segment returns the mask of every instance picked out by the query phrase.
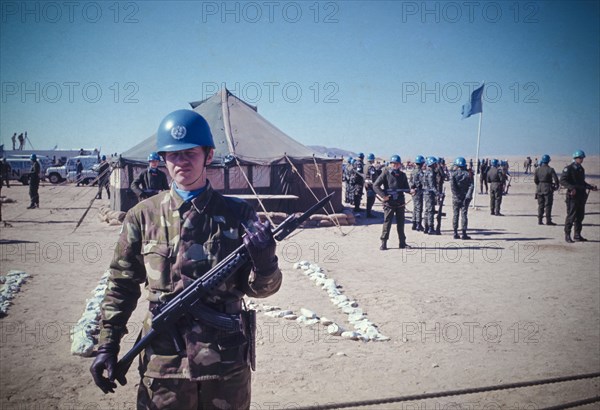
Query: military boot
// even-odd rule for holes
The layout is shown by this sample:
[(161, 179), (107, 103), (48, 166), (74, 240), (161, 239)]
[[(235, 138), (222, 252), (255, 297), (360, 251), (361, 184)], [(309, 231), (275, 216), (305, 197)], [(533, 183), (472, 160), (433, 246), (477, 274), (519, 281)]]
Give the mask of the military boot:
[(426, 223), (423, 229), (423, 233), (425, 234), (428, 234), (429, 232), (429, 225), (427, 224)]
[(420, 221), (417, 225), (417, 226), (416, 230), (419, 231), (424, 231), (424, 228), (421, 222)]
[(400, 241), (399, 246), (400, 249), (410, 248), (411, 247), (407, 245), (405, 241)]
[(538, 217), (538, 225), (543, 225), (543, 221), (542, 217)]
[(578, 242), (584, 242), (588, 241), (587, 239), (581, 236), (580, 232), (575, 232), (574, 236), (573, 237), (573, 241)]
[(439, 226), (436, 230), (435, 228), (435, 235), (441, 235), (441, 229)]
[(427, 234), (432, 235), (436, 235), (436, 232), (433, 226), (431, 226), (428, 231)]
[(383, 250), (387, 250), (387, 241), (382, 239), (381, 244), (379, 249), (383, 251)]
[(457, 239), (456, 240), (460, 239), (460, 237), (457, 231), (455, 229), (453, 239)]
[(569, 233), (565, 233), (565, 241), (568, 243), (574, 243), (574, 242), (571, 238), (571, 236), (570, 231)]
[(412, 231), (417, 230), (417, 222), (415, 221), (413, 221), (412, 226), (412, 230), (414, 230)]
[(471, 238), (471, 237), (467, 235), (466, 231), (463, 231), (462, 234), (461, 239), (464, 240), (470, 240)]
[(546, 218), (546, 225), (552, 226), (556, 226), (556, 223), (553, 222), (551, 218)]

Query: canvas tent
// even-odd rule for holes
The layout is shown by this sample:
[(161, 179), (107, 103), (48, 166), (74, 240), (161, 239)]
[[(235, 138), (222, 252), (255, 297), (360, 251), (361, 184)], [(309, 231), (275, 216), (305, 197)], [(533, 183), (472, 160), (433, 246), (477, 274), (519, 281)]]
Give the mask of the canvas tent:
[[(213, 162), (208, 169), (208, 177), (213, 187), (223, 194), (240, 196), (252, 203), (257, 211), (261, 210), (246, 177), (251, 183), (267, 210), (289, 213), (303, 211), (316, 202), (308, 187), (320, 198), (327, 192), (336, 191), (331, 202), (336, 212), (341, 211), (342, 158), (331, 158), (315, 153), (280, 130), (259, 114), (257, 108), (246, 103), (225, 89), (202, 101), (190, 103), (191, 107), (209, 121), (216, 148)], [(129, 188), (131, 182), (147, 165), (147, 155), (156, 149), (156, 133), (125, 152), (120, 157), (111, 176), (111, 205), (113, 209), (126, 211), (138, 202)]]

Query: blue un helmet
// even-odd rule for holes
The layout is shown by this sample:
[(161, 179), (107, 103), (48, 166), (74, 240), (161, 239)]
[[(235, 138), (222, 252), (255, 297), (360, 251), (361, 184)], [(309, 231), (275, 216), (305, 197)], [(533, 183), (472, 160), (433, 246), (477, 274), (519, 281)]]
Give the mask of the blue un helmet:
[(358, 158), (362, 160), (363, 158), (364, 160), (364, 152), (363, 154), (362, 152), (358, 154)]
[(37, 155), (34, 153), (30, 155), (30, 160), (32, 161), (36, 161), (37, 159)]
[(101, 160), (104, 161), (107, 159), (106, 156), (107, 155), (102, 155)]
[(419, 165), (423, 165), (421, 164), (425, 163), (425, 158), (421, 155), (417, 155), (415, 159), (415, 163)]
[(375, 156), (374, 153), (370, 153), (367, 158), (369, 162), (370, 161), (374, 161), (375, 160)]
[(573, 158), (585, 158), (586, 156), (583, 150), (578, 150), (573, 153)]
[(190, 110), (177, 110), (167, 115), (160, 124), (157, 133), (157, 152), (171, 152), (189, 149), (200, 146), (205, 147), (215, 148), (211, 131), (207, 122), (201, 115), (194, 111)]
[(436, 164), (438, 161), (436, 157), (431, 156), (427, 158), (426, 163), (428, 167), (430, 167)]
[(498, 167), (499, 163), (498, 159), (492, 159), (491, 164), (492, 167)]
[(548, 154), (544, 154), (541, 158), (539, 162), (541, 163), (539, 164), (548, 164), (551, 160), (550, 156)]
[(148, 158), (148, 162), (153, 161), (160, 161), (160, 157), (158, 153), (157, 152), (153, 152), (149, 154)]
[(390, 157), (390, 163), (401, 163), (401, 157), (397, 154), (395, 154)]
[(461, 167), (466, 167), (466, 161), (464, 157), (457, 157), (454, 162), (454, 165), (463, 168)]

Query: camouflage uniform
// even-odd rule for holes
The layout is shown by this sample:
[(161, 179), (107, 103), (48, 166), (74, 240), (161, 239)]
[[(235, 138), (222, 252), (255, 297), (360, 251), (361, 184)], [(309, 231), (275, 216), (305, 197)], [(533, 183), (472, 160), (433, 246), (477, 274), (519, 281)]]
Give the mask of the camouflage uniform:
[(465, 169), (457, 168), (451, 175), (450, 182), (453, 198), (453, 229), (455, 236), (458, 235), (459, 214), (462, 218), (462, 229), (463, 237), (466, 237), (466, 232), (468, 228), (468, 208), (473, 195), (474, 185), (473, 177), (471, 173)]
[(488, 170), (487, 175), (487, 179), (490, 184), (490, 213), (493, 215), (500, 215), (500, 208), (504, 189), (504, 185), (506, 178), (500, 167), (491, 166)]
[(435, 231), (437, 235), (441, 235), (441, 224), (443, 209), (443, 202), (445, 198), (444, 185), (445, 181), (449, 180), (449, 173), (447, 168), (445, 164), (438, 164), (436, 168), (434, 168), (435, 176), (436, 201), (436, 205), (438, 205), (437, 220)]
[(350, 179), (351, 183), (352, 201), (354, 205), (354, 212), (360, 212), (360, 206), (362, 198), (363, 193), (364, 179), (364, 163), (358, 159), (353, 165), (351, 171), (351, 175)]
[(423, 180), (424, 174), (422, 170), (421, 165), (417, 164), (413, 169), (410, 175), (410, 185), (411, 189), (415, 189), (415, 193), (413, 196), (413, 225), (412, 229), (415, 230), (422, 231), (423, 229), (422, 223), (423, 205)]
[(566, 195), (567, 215), (565, 221), (565, 234), (570, 235), (572, 226), (574, 229), (574, 240), (581, 240), (582, 223), (585, 216), (585, 207), (588, 196), (587, 189), (594, 189), (594, 186), (589, 184), (585, 181), (585, 172), (583, 166), (573, 161), (571, 164), (564, 168), (560, 178), (560, 184), (568, 190)]
[(425, 209), (424, 223), (425, 227), (425, 233), (428, 233), (429, 231), (434, 229), (434, 218), (436, 199), (438, 195), (436, 179), (436, 174), (434, 170), (429, 167), (423, 172), (423, 187), (424, 191), (423, 194)]
[[(389, 237), (394, 215), (396, 215), (397, 229), (400, 245), (405, 247), (406, 243), (406, 237), (404, 232), (405, 212), (405, 202), (404, 193), (400, 192), (395, 199), (391, 198), (386, 202), (384, 202), (384, 220), (380, 240), (387, 241)], [(376, 193), (381, 197), (385, 197), (388, 190), (399, 189), (410, 189), (407, 178), (405, 173), (399, 170), (395, 170), (386, 167), (374, 183), (373, 187)]]
[[(243, 222), (249, 225), (258, 218), (252, 208), (244, 201), (222, 196), (208, 185), (206, 190), (190, 201), (184, 202), (173, 187), (139, 203), (127, 213), (111, 265), (107, 289), (102, 305), (102, 316), (99, 345), (118, 342), (126, 331), (126, 324), (141, 294), (140, 284), (145, 284), (151, 308), (168, 300), (206, 272), (242, 244)], [(138, 409), (163, 408), (186, 409), (206, 408), (227, 409), (247, 409), (250, 405), (249, 343), (247, 326), (231, 333), (216, 329), (195, 318), (188, 317), (180, 320), (177, 326), (186, 345), (184, 357), (177, 354), (169, 334), (160, 334), (141, 355), (140, 372), (143, 376), (138, 393)], [(242, 321), (247, 322), (247, 317), (241, 308), (242, 296), (265, 297), (276, 292), (282, 283), (281, 271), (277, 268), (272, 272), (254, 272), (250, 262), (213, 294), (203, 300), (206, 306), (223, 313), (241, 315)], [(148, 310), (144, 324), (144, 335), (149, 329), (153, 313)]]
[(382, 172), (380, 168), (378, 168), (370, 161), (369, 164), (366, 175), (365, 183), (365, 187), (367, 199), (366, 208), (367, 217), (373, 217), (372, 212), (372, 208), (374, 204), (376, 198), (376, 194), (373, 188), (373, 182), (376, 181), (379, 176)]
[(39, 191), (40, 175), (39, 177), (40, 171), (40, 163), (36, 160), (32, 162), (30, 170), (29, 177), (29, 188), (30, 204), (30, 208), (39, 207), (39, 194), (38, 189)]
[(538, 223), (542, 225), (542, 221), (545, 211), (546, 217), (546, 221), (548, 225), (552, 225), (552, 215), (553, 195), (555, 190), (558, 189), (559, 183), (558, 177), (554, 169), (545, 163), (539, 166), (535, 171), (534, 176), (534, 181), (536, 185), (536, 196), (538, 203)]

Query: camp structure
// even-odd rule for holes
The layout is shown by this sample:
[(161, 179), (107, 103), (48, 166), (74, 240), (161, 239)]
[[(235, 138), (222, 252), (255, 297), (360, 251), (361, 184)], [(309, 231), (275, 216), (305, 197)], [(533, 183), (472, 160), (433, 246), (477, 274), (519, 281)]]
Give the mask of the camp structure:
[[(321, 199), (326, 193), (335, 192), (327, 212), (341, 212), (342, 158), (331, 158), (314, 152), (280, 130), (259, 114), (256, 107), (250, 105), (238, 98), (225, 88), (205, 100), (190, 103), (192, 109), (202, 115), (209, 123), (216, 147), (213, 162), (208, 166), (207, 175), (212, 186), (222, 194), (240, 197), (251, 203), (257, 211), (263, 211), (262, 206), (269, 212), (300, 212), (308, 208), (316, 202), (315, 195)], [(130, 187), (131, 181), (148, 166), (147, 159), (149, 153), (156, 150), (156, 133), (122, 154), (115, 163), (111, 178), (111, 209), (125, 212), (138, 202)]]

